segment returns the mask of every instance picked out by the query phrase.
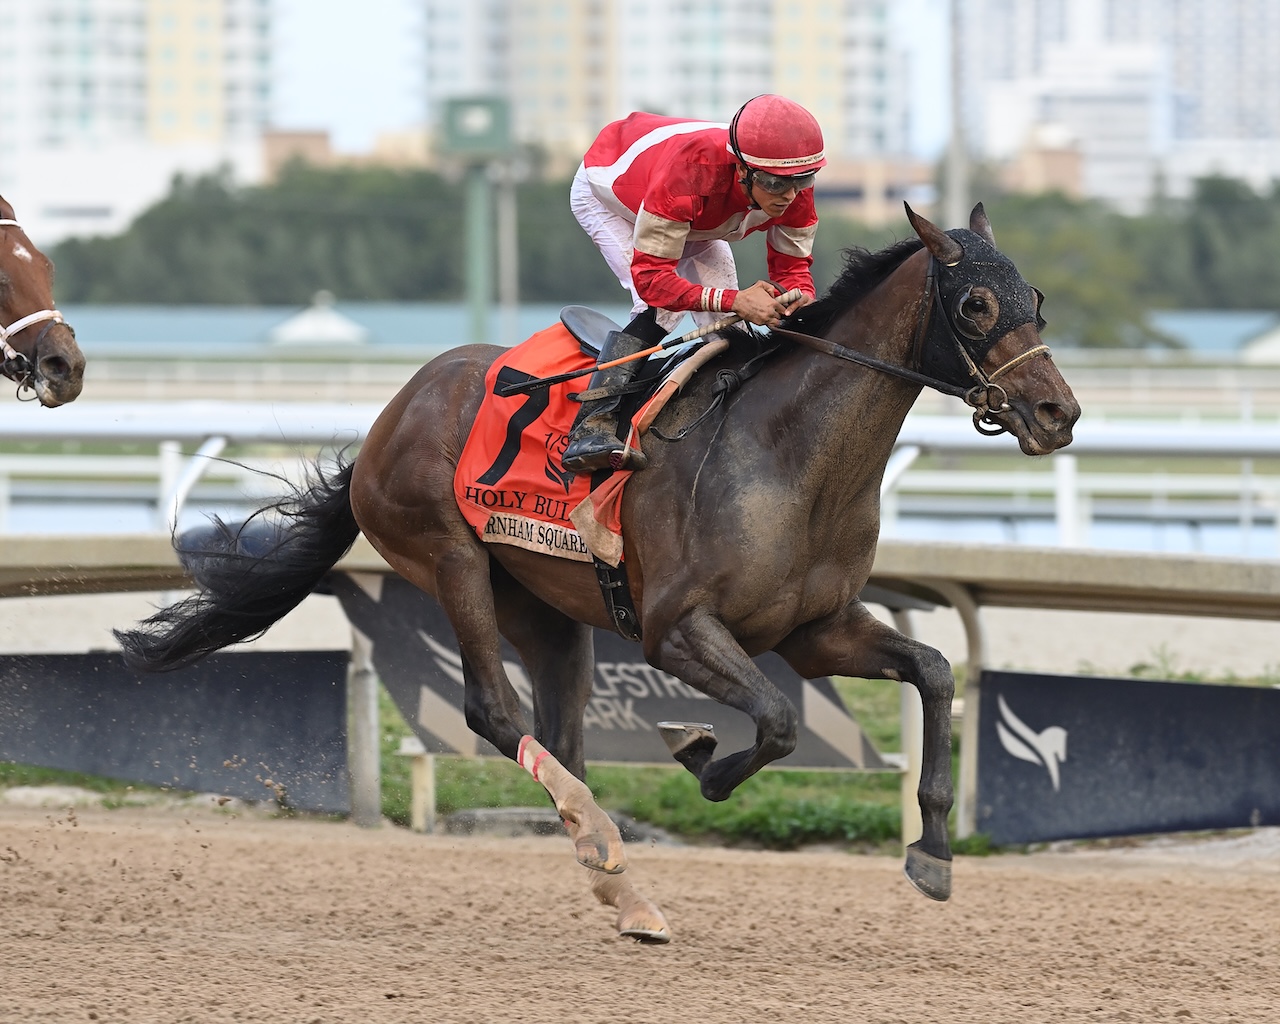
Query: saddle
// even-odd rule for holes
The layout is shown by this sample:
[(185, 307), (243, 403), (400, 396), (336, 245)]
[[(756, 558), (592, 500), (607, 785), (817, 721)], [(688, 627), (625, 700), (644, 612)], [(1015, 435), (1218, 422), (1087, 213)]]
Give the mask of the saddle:
[[(631, 471), (603, 472), (585, 478), (563, 470), (559, 457), (575, 414), (570, 387), (583, 387), (607, 332), (619, 329), (607, 316), (586, 307), (567, 307), (560, 322), (501, 354), (486, 372), (483, 400), (455, 471), (454, 489), (459, 508), (482, 542), (512, 545), (546, 554), (594, 563), (611, 620), (622, 636), (639, 636), (637, 617), (630, 604), (624, 566), (620, 516), (621, 494)], [(622, 428), (643, 434), (665, 405), (701, 366), (730, 347), (730, 339), (717, 337), (693, 350), (672, 351), (666, 359), (648, 359), (638, 368), (631, 383), (618, 388)], [(762, 362), (759, 339), (745, 332), (732, 335), (735, 345), (757, 351), (747, 366), (719, 371), (708, 408), (698, 420), (710, 414)], [(537, 388), (527, 386), (542, 380), (559, 382)]]
[[(692, 353), (688, 352), (675, 352), (667, 360), (642, 359), (627, 383), (599, 389), (592, 388), (590, 394), (579, 393), (571, 396), (577, 401), (614, 396), (622, 396), (620, 429), (625, 429), (637, 409), (656, 392), (662, 379)], [(604, 314), (587, 306), (571, 305), (562, 308), (560, 315), (561, 323), (577, 341), (583, 354), (598, 360), (609, 332), (622, 331), (623, 327)]]
[(612, 331), (620, 331), (624, 329), (606, 315), (589, 307), (581, 305), (569, 305), (562, 308), (560, 315), (561, 322), (577, 340), (584, 354), (599, 356), (607, 334)]
[[(708, 341), (689, 349), (673, 349), (666, 359), (644, 359), (628, 383), (607, 389), (594, 389), (589, 397), (622, 396), (619, 420), (620, 430), (635, 428), (637, 433), (645, 433), (670, 399), (681, 390), (701, 367), (731, 347), (731, 341), (724, 336), (712, 335)], [(608, 333), (624, 329), (604, 314), (584, 305), (571, 305), (561, 308), (560, 322), (577, 341), (584, 355), (598, 358)], [(741, 369), (726, 374), (717, 381), (716, 396), (708, 413), (718, 406), (725, 396), (735, 390), (758, 370), (760, 363), (778, 347), (760, 348), (758, 336), (739, 330), (731, 336), (737, 341), (750, 340), (752, 350)], [(645, 413), (632, 425), (631, 420), (642, 407)], [(662, 435), (654, 432), (661, 440), (677, 440)]]

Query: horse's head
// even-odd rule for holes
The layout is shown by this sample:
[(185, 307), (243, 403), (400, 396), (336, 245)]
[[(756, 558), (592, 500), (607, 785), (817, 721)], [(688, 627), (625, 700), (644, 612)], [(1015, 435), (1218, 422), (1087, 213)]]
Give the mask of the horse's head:
[(85, 359), (76, 342), (74, 332), (54, 306), (52, 294), (53, 265), (51, 261), (34, 246), (14, 217), (13, 208), (0, 197), (0, 353), (3, 359), (2, 373), (19, 384), (19, 390), (32, 389), (42, 405), (52, 407), (73, 401), (82, 391)]
[(1081, 409), (1039, 336), (1044, 323), (1039, 313), (1043, 295), (1024, 280), (1014, 264), (998, 250), (982, 203), (972, 210), (969, 228), (944, 231), (906, 207), (913, 228), (932, 257), (928, 303), (918, 360), (922, 371), (938, 379), (967, 389), (966, 401), (975, 408), (975, 426), (984, 432), (1010, 431), (1028, 456), (1045, 454), (1069, 444)]

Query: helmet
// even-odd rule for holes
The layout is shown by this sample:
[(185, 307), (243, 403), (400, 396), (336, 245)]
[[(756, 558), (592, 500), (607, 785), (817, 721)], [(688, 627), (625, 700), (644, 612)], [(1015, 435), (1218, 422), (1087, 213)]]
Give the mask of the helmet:
[(779, 95), (765, 94), (749, 99), (735, 114), (729, 129), (729, 142), (734, 155), (749, 168), (785, 176), (791, 176), (813, 172), (826, 165), (822, 132), (815, 118), (800, 104)]

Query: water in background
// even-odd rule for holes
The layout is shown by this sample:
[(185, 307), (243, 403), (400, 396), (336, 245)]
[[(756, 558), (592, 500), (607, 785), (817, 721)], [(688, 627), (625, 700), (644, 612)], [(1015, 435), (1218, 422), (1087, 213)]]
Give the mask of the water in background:
[[(61, 308), (85, 348), (100, 356), (149, 355), (159, 358), (199, 358), (262, 353), (272, 349), (271, 332), (308, 310), (300, 307), (270, 306), (241, 306), (71, 305)], [(365, 340), (360, 345), (378, 351), (409, 350), (423, 358), (471, 341), (470, 311), (464, 303), (336, 302), (328, 309), (365, 331)], [(487, 318), (489, 341), (513, 345), (558, 321), (561, 304), (522, 304), (513, 310), (491, 309)], [(629, 321), (629, 304), (592, 304), (597, 309), (621, 325)]]

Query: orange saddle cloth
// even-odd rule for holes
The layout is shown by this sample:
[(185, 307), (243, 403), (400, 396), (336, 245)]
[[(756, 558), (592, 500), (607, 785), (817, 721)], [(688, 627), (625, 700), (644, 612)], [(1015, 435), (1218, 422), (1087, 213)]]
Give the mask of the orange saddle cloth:
[(592, 493), (589, 476), (564, 470), (560, 461), (567, 444), (567, 436), (580, 405), (566, 396), (587, 388), (587, 375), (529, 393), (503, 397), (496, 393), (499, 386), (591, 367), (596, 359), (583, 353), (573, 335), (560, 323), (539, 332), (501, 356), (486, 373), (484, 397), (455, 473), (454, 488), (460, 510), (483, 542), (511, 545), (550, 555), (590, 562), (594, 554), (615, 567), (622, 557), (619, 511), (622, 489), (632, 472), (617, 471)]

